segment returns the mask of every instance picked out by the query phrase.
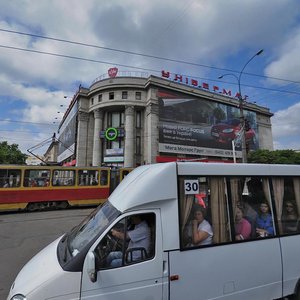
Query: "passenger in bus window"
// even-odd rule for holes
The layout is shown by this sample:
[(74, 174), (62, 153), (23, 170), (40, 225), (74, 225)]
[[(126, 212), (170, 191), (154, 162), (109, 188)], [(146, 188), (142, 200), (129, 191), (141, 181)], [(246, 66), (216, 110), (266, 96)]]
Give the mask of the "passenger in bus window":
[(250, 222), (245, 218), (244, 217), (243, 209), (239, 207), (236, 208), (235, 223), (235, 239), (238, 240), (246, 240), (250, 238), (251, 236), (251, 232), (252, 230)]
[(254, 223), (256, 219), (258, 214), (257, 213), (255, 209), (253, 208), (251, 204), (253, 201), (250, 196), (247, 196), (243, 195), (242, 198), (242, 203), (239, 203), (238, 206), (243, 208), (244, 216), (252, 225)]
[(100, 184), (103, 185), (107, 185), (108, 177), (108, 172), (106, 170), (102, 170), (100, 173)]
[(36, 187), (37, 185), (36, 181), (34, 180), (36, 179), (30, 179), (30, 187)]
[(213, 231), (211, 226), (209, 222), (205, 219), (206, 215), (206, 209), (200, 205), (196, 205), (194, 209), (194, 218), (192, 221), (192, 246), (208, 245), (212, 243)]
[(9, 182), (9, 180), (7, 179), (4, 184), (3, 187), (3, 188), (7, 188), (10, 187)]
[(282, 225), (283, 233), (294, 233), (298, 231), (299, 229), (299, 223), (297, 209), (296, 203), (293, 201), (287, 200), (284, 204), (283, 212), (282, 217)]
[(97, 178), (93, 178), (92, 180), (92, 184), (93, 186), (98, 185), (98, 183), (96, 179)]
[(272, 215), (271, 216), (269, 204), (266, 202), (262, 202), (260, 205), (260, 210), (256, 219), (256, 232), (258, 237), (265, 237), (274, 235), (274, 231)]

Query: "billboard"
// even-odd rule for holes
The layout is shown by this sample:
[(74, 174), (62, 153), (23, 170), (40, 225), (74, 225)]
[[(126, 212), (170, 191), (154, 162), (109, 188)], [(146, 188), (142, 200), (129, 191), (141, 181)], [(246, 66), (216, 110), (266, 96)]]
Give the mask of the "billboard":
[[(226, 157), (233, 157), (232, 146), (232, 139), (235, 143), (236, 156), (241, 158), (241, 139), (240, 112), (237, 100), (235, 105), (228, 105), (200, 98), (194, 98), (167, 92), (162, 90), (158, 92), (159, 102), (159, 152), (182, 154), (199, 155)], [(258, 134), (256, 118), (256, 113), (250, 111), (244, 110), (244, 115), (247, 122), (247, 130), (245, 134), (247, 147), (250, 149), (258, 149)]]
[(76, 102), (73, 106), (61, 127), (60, 127), (59, 131), (59, 135), (58, 158), (58, 162), (60, 162), (68, 158), (74, 154), (75, 152), (76, 130), (77, 125), (77, 121), (78, 103)]

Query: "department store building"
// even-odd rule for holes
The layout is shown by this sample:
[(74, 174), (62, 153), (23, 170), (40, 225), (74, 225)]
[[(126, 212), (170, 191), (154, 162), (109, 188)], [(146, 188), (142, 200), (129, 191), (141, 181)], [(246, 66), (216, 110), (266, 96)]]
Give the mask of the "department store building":
[[(186, 78), (179, 74), (172, 74), (163, 70), (160, 77), (137, 72), (119, 72), (117, 68), (110, 68), (108, 73), (96, 79), (89, 88), (79, 87), (61, 121), (58, 132), (58, 162), (64, 165), (134, 167), (145, 164), (183, 160), (216, 161), (233, 162), (233, 139), (235, 143), (235, 155), (239, 161), (242, 157), (238, 130), (240, 114), (238, 97), (233, 92), (217, 86), (212, 86), (192, 78)], [(273, 149), (273, 143), (270, 119), (272, 115), (268, 108), (257, 105), (248, 101), (243, 101), (243, 113), (251, 129), (246, 134), (248, 150), (259, 149)]]

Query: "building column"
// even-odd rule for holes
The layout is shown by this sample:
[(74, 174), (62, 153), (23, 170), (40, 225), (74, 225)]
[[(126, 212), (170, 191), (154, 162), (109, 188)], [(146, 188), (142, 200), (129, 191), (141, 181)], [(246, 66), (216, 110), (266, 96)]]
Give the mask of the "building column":
[(150, 102), (149, 102), (146, 108), (147, 131), (146, 136), (146, 150), (145, 163), (148, 164), (156, 163), (156, 157), (158, 154), (158, 134), (159, 130), (158, 128), (159, 122), (158, 105), (156, 102), (152, 101)]
[(135, 150), (134, 152), (135, 147), (134, 126), (134, 107), (132, 106), (126, 106), (125, 109), (125, 139), (124, 160), (124, 167), (134, 167), (134, 156)]
[(101, 162), (102, 154), (102, 148), (100, 136), (100, 131), (102, 130), (103, 118), (103, 111), (102, 111), (98, 109), (94, 111), (94, 120), (95, 118), (94, 125), (94, 129), (93, 146), (92, 165), (95, 166), (101, 166), (102, 160)]
[(76, 166), (86, 166), (87, 162), (87, 155), (88, 135), (88, 125), (89, 115), (88, 113), (79, 111), (78, 116), (78, 127), (77, 136), (76, 157)]

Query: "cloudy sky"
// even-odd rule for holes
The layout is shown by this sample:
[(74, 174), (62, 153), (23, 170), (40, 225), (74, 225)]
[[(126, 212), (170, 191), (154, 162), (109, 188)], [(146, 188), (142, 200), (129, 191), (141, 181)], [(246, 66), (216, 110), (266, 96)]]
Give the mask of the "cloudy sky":
[(0, 23), (0, 141), (19, 144), (19, 148), (26, 154), (28, 149), (50, 138), (57, 129), (59, 120), (79, 86), (89, 87), (95, 78), (107, 73), (108, 68), (117, 66), (120, 71), (140, 71), (159, 76), (161, 70), (183, 74), (234, 91), (238, 91), (237, 80), (231, 75), (219, 80), (221, 74), (232, 73), (238, 76), (245, 63), (261, 49), (265, 49), (263, 53), (252, 60), (244, 71), (241, 80), (242, 94), (249, 96), (248, 100), (269, 108), (274, 115), (272, 121), (274, 149), (300, 149), (300, 0), (294, 0), (163, 0), (91, 0), (87, 1), (71, 0), (50, 0), (46, 1), (30, 0), (1, 0)]

